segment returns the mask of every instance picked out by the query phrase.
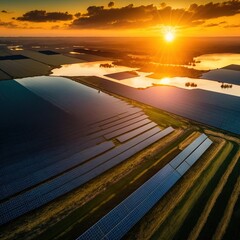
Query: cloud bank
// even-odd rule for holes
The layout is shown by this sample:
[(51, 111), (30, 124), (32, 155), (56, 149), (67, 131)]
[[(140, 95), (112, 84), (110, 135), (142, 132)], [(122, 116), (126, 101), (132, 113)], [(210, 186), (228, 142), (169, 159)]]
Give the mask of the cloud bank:
[(67, 12), (63, 13), (64, 12), (47, 12), (43, 10), (35, 10), (27, 12), (22, 16), (15, 19), (21, 21), (38, 22), (48, 22), (65, 21), (71, 20), (73, 19), (73, 15), (72, 15)]
[(81, 13), (76, 10), (76, 13), (72, 14), (65, 12), (48, 12), (44, 10), (35, 10), (27, 12), (21, 16), (13, 19), (18, 21), (37, 22), (49, 22), (66, 21), (65, 25), (72, 29), (122, 29), (126, 28), (131, 29), (136, 29), (148, 27), (155, 27), (163, 25), (173, 25), (181, 28), (194, 27), (201, 25), (207, 27), (215, 27), (223, 24), (223, 22), (219, 23), (207, 23), (206, 21), (223, 17), (233, 16), (239, 14), (240, 14), (240, 0), (231, 0), (219, 3), (209, 3), (200, 5), (196, 3), (192, 4), (187, 8), (173, 8), (165, 3), (158, 4), (159, 8), (152, 4), (148, 5), (135, 6), (132, 4), (119, 8), (115, 7), (114, 2), (109, 2), (106, 9), (104, 6), (88, 6), (86, 13)]
[(193, 4), (187, 9), (181, 8), (173, 8), (164, 3), (160, 4), (160, 8), (158, 8), (152, 4), (144, 6), (135, 6), (131, 4), (125, 7), (119, 8), (111, 8), (105, 9), (104, 6), (91, 6), (87, 9), (87, 13), (83, 14), (72, 22), (71, 27), (76, 28), (106, 28), (127, 27), (134, 28), (158, 25), (159, 24), (173, 24), (183, 26), (188, 25), (192, 25), (192, 26), (204, 23), (206, 20), (221, 17), (229, 16), (233, 16), (240, 13), (240, 0), (233, 0), (220, 3), (212, 3), (212, 2), (203, 5)]

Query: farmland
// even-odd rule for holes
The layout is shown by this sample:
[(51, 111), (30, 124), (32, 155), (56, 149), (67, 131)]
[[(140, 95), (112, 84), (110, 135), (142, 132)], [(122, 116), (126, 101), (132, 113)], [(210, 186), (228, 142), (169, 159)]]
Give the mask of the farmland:
[[(25, 239), (72, 239), (77, 237), (142, 185), (167, 164), (192, 142), (204, 131), (214, 143), (183, 177), (140, 221), (128, 234), (127, 238), (145, 239), (147, 235), (155, 239), (168, 239), (171, 232), (171, 238), (182, 239), (189, 235), (194, 239), (203, 234), (207, 226), (206, 217), (212, 215), (215, 207), (221, 219), (225, 215), (223, 208), (220, 212), (218, 202), (224, 197), (219, 194), (221, 190), (229, 184), (234, 183), (231, 189), (232, 194), (225, 200), (225, 206), (230, 201), (230, 197), (235, 199), (232, 204), (232, 208), (237, 207), (236, 195), (233, 190), (237, 188), (236, 172), (239, 168), (239, 140), (233, 136), (219, 133), (215, 130), (208, 130), (204, 125), (196, 124), (178, 116), (135, 102), (131, 102), (136, 109), (140, 109), (154, 122), (162, 129), (172, 126), (175, 130), (162, 140), (157, 141), (149, 147), (116, 166), (85, 184), (45, 205), (1, 227), (1, 238), (6, 239), (19, 238), (23, 235)], [(228, 228), (234, 228), (236, 221), (233, 210), (225, 224), (226, 234)], [(197, 210), (199, 203), (204, 211)], [(16, 230), (12, 231), (13, 225)], [(123, 101), (122, 97), (118, 100)], [(125, 101), (128, 105), (129, 100)]]
[[(171, 86), (162, 85), (141, 89), (122, 84), (125, 80), (136, 81), (140, 77), (137, 72), (131, 71), (125, 66), (117, 66), (105, 69), (101, 64), (109, 64), (110, 58), (79, 53), (72, 54), (63, 50), (54, 51), (43, 48), (36, 51), (27, 49), (15, 50), (1, 50), (0, 65), (0, 110), (2, 114), (0, 120), (0, 168), (1, 177), (0, 184), (0, 238), (5, 240), (10, 239), (84, 239), (101, 239), (107, 237), (111, 239), (235, 239), (240, 238), (238, 227), (239, 217), (239, 183), (240, 155), (239, 122), (240, 113), (238, 96), (208, 91), (201, 89), (189, 90)], [(70, 68), (77, 69), (73, 76), (63, 77), (60, 72)], [(219, 70), (220, 72), (239, 71), (235, 64), (233, 70)], [(234, 87), (239, 84), (235, 78)], [(93, 65), (96, 71), (92, 72)]]

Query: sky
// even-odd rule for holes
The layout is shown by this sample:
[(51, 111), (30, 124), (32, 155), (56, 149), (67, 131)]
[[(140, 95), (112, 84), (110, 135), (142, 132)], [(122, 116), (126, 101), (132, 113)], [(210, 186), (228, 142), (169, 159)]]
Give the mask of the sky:
[(100, 1), (96, 0), (0, 0), (0, 36), (4, 37), (11, 36), (74, 36), (78, 37), (95, 36), (99, 37), (112, 36), (116, 37), (125, 36), (133, 37), (138, 36), (161, 36), (169, 28), (173, 29), (176, 35), (183, 36), (240, 36), (240, 0), (209, 1), (205, 0), (193, 1), (171, 0), (167, 1), (149, 0), (143, 0), (139, 1), (133, 0)]

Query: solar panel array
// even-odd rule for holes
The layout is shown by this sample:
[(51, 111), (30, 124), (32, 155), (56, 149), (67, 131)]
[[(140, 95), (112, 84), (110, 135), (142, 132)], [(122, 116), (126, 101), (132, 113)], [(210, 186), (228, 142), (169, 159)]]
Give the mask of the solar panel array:
[(202, 155), (210, 146), (213, 142), (204, 134), (202, 134), (169, 163), (156, 174), (147, 181), (118, 205), (80, 236), (76, 239), (79, 240), (116, 239), (114, 240), (120, 239), (143, 217), (186, 172)]
[[(115, 98), (114, 101), (115, 111), (108, 110), (105, 115), (103, 110), (101, 116), (94, 121), (86, 123), (79, 132), (75, 132), (69, 125), (64, 126), (67, 130), (66, 134), (71, 135), (71, 138), (76, 140), (69, 148), (56, 146), (50, 148), (46, 147), (46, 141), (44, 138), (37, 142), (44, 146), (37, 155), (24, 156), (24, 158), (13, 158), (7, 161), (7, 158), (1, 162), (0, 175), (1, 173), (0, 186), (0, 225), (4, 224), (57, 198), (77, 188), (131, 157), (135, 154), (174, 131), (172, 126), (162, 130), (145, 115), (142, 110)], [(112, 139), (122, 136), (125, 138), (124, 142), (116, 146)], [(23, 148), (29, 144), (22, 141), (17, 144)], [(18, 138), (22, 140), (24, 139), (20, 133)], [(48, 131), (47, 125), (45, 130)]]
[[(67, 159), (64, 159), (46, 167), (21, 178), (12, 182), (5, 184), (1, 190), (1, 194), (0, 198), (1, 200), (5, 198), (15, 194), (23, 190), (38, 184), (59, 174), (65, 171), (83, 163), (88, 160), (108, 150), (109, 150), (115, 146), (110, 140), (109, 142), (105, 142), (95, 146), (87, 149), (75, 154), (71, 157)], [(5, 175), (6, 182), (8, 182), (7, 176), (10, 175)], [(28, 168), (30, 172), (32, 168)]]
[[(95, 84), (101, 88), (112, 93), (149, 105), (153, 107), (173, 113), (189, 119), (232, 132), (240, 135), (239, 121), (240, 117), (240, 110), (239, 97), (215, 92), (198, 89), (192, 90), (190, 91), (186, 89), (176, 88), (169, 86), (154, 87), (141, 90), (99, 77), (90, 77), (89, 80), (92, 84)], [(211, 97), (211, 103), (208, 101)]]

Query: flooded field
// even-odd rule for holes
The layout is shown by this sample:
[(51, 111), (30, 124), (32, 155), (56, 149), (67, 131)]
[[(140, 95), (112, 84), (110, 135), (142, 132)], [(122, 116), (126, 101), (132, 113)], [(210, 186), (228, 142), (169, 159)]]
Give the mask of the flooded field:
[(195, 58), (194, 59), (196, 63), (196, 66), (193, 68), (200, 70), (209, 70), (221, 68), (232, 64), (236, 64), (240, 65), (240, 54), (226, 53), (218, 53), (214, 54), (206, 54), (199, 56)]
[[(90, 62), (74, 64), (62, 65), (61, 68), (53, 69), (51, 76), (95, 76), (107, 79), (111, 81), (121, 83), (121, 84), (136, 88), (146, 88), (151, 87), (155, 85), (164, 85), (173, 86), (190, 90), (193, 89), (199, 89), (225, 94), (236, 96), (240, 96), (240, 86), (233, 84), (231, 88), (221, 88), (222, 84), (217, 81), (213, 81), (205, 79), (195, 79), (183, 77), (168, 78), (168, 77), (160, 79), (154, 79), (147, 76), (151, 73), (140, 72), (136, 69), (122, 66), (116, 66), (109, 68), (101, 67), (101, 64), (112, 64), (112, 61), (98, 61), (94, 62)], [(110, 74), (118, 73), (124, 75), (126, 71), (136, 71), (138, 75), (136, 75), (131, 78), (121, 79), (121, 81), (114, 78), (109, 77), (109, 73)], [(186, 82), (193, 82), (198, 85), (194, 88), (190, 87), (186, 87)]]

